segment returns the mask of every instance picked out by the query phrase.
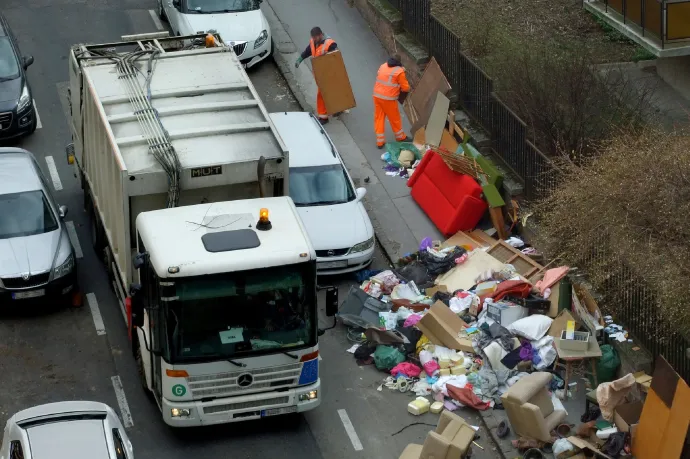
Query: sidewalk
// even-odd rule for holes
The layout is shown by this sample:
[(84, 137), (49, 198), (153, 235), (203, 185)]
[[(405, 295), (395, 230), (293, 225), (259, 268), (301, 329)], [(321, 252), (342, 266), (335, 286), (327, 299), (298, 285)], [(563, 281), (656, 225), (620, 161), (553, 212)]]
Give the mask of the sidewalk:
[[(357, 9), (349, 7), (346, 1), (294, 0), (269, 0), (261, 5), (271, 27), (275, 47), (274, 57), (295, 95), (305, 111), (315, 111), (316, 87), (311, 70), (311, 63), (306, 61), (297, 69), (293, 66), (300, 52), (308, 45), (310, 28), (319, 26), (338, 43), (343, 55), (358, 106), (338, 119), (332, 118), (326, 129), (339, 150), (357, 186), (367, 187), (367, 194), (364, 201), (379, 241), (386, 254), (393, 262), (406, 253), (416, 251), (422, 238), (443, 239), (439, 231), (413, 200), (404, 178), (386, 176), (380, 156), (382, 152), (376, 148), (373, 127), (373, 112), (372, 91), (378, 67), (387, 60), (388, 55)], [(386, 135), (389, 142), (395, 139), (388, 125)], [(404, 127), (409, 134), (409, 123), (404, 118)]]

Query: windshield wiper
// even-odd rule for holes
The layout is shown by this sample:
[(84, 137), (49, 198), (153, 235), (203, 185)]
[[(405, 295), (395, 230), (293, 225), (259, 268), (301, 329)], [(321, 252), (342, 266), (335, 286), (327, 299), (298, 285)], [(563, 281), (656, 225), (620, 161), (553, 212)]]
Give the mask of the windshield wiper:
[(330, 205), (336, 204), (339, 204), (347, 202), (347, 201), (338, 200), (334, 200), (332, 201), (321, 201), (313, 202), (306, 205), (311, 206)]
[(288, 356), (296, 360), (300, 358), (299, 357), (295, 355), (291, 354), (287, 352), (282, 352), (283, 354)]
[(238, 367), (242, 367), (243, 368), (247, 366), (245, 363), (238, 362), (231, 359), (227, 359), (228, 362)]

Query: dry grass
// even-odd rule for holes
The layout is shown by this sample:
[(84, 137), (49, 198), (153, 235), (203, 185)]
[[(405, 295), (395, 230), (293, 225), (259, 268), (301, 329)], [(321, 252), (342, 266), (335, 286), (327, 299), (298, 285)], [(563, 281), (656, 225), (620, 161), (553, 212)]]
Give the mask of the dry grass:
[[(670, 133), (649, 127), (644, 129), (620, 132), (597, 152), (596, 158), (584, 161), (580, 167), (569, 161), (561, 165), (566, 175), (565, 183), (535, 209), (539, 224), (539, 247), (552, 254), (564, 254), (565, 263), (581, 267), (596, 290), (607, 296), (607, 306), (614, 314), (630, 300), (630, 290), (644, 283), (653, 294), (638, 307), (648, 309), (651, 321), (656, 312), (686, 336), (690, 334), (690, 310), (687, 306), (687, 280), (690, 275), (690, 186), (690, 139), (685, 132)], [(655, 302), (644, 305), (652, 298)]]
[[(519, 42), (548, 43), (556, 48), (567, 47), (586, 49), (594, 54), (598, 62), (620, 62), (634, 60), (639, 53), (639, 48), (596, 20), (582, 8), (581, 0), (432, 0), (432, 13), (452, 31), (460, 37), (466, 52), (480, 61), (493, 52), (494, 42), (493, 36), (496, 32), (509, 35)], [(491, 75), (499, 79), (499, 75)]]

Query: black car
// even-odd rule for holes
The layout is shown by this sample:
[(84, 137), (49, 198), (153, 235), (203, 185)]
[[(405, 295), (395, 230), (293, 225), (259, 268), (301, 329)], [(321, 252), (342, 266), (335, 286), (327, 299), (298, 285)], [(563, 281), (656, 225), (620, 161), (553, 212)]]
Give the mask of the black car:
[(32, 56), (21, 56), (16, 40), (10, 29), (5, 17), (0, 12), (0, 139), (7, 139), (30, 134), (34, 132), (37, 126), (37, 119), (31, 91), (25, 71), (35, 60)]

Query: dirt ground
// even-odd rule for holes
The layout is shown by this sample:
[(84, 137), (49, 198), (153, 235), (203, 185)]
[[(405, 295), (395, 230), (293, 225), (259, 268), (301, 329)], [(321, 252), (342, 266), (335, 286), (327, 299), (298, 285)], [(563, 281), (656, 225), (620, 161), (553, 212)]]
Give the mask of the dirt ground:
[(504, 40), (519, 40), (525, 43), (545, 44), (560, 48), (582, 47), (594, 53), (595, 59), (600, 62), (622, 62), (643, 58), (643, 51), (600, 20), (596, 19), (582, 8), (582, 0), (432, 0), (432, 14), (460, 37), (465, 52), (481, 61), (495, 50), (497, 38)]

